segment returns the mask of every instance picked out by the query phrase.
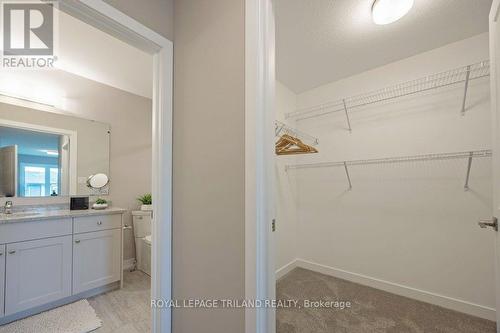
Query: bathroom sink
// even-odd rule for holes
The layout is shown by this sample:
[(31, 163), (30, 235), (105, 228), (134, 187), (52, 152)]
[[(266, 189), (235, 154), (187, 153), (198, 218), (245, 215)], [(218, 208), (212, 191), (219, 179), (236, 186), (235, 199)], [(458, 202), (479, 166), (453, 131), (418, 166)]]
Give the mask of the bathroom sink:
[(36, 212), (15, 212), (10, 214), (0, 213), (0, 219), (20, 218), (24, 218), (35, 217), (40, 215), (40, 213)]

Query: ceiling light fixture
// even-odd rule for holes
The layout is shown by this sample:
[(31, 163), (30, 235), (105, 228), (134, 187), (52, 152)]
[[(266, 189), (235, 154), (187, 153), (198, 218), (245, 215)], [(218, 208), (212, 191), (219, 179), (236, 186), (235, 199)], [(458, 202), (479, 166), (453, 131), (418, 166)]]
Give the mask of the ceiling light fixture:
[(58, 156), (59, 154), (59, 152), (58, 151), (50, 150), (39, 150), (42, 152), (46, 153), (48, 155), (54, 156)]
[(375, 24), (382, 25), (389, 24), (394, 22), (398, 20), (407, 14), (413, 6), (415, 0), (375, 0), (372, 7), (372, 18)]

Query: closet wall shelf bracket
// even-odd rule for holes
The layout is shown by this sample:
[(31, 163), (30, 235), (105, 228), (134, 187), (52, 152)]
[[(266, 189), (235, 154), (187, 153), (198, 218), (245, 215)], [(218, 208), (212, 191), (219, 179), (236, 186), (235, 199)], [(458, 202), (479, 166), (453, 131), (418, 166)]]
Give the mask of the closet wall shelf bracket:
[(347, 108), (345, 99), (342, 100), (345, 113), (348, 127), (349, 132), (352, 133), (352, 129), (349, 116)]
[(349, 189), (350, 190), (352, 189), (352, 185), (350, 175), (348, 169), (347, 163), (348, 162), (344, 161), (344, 167), (346, 175), (348, 181)]
[(468, 160), (468, 164), (467, 168), (466, 177), (464, 188), (465, 191), (468, 191), (469, 189), (469, 182), (470, 174), (474, 152), (470, 152), (469, 155)]
[(464, 92), (462, 104), (461, 115), (464, 116), (465, 116), (466, 106), (467, 93), (469, 84), (470, 77), (471, 65), (467, 66), (465, 83), (464, 88)]

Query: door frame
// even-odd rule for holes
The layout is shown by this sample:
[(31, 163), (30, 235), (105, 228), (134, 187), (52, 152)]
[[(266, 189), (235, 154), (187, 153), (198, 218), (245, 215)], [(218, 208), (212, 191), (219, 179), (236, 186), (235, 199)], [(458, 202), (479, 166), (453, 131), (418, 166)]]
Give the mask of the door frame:
[[(496, 31), (492, 31), (492, 24), (500, 24), (498, 23), (500, 12), (500, 0), (494, 0), (491, 7), (489, 15), (489, 23), (490, 69), (491, 108), (492, 121), (493, 127), (493, 147), (498, 146), (499, 134), (498, 135), (499, 127), (499, 98), (497, 82), (499, 73), (496, 53), (499, 48), (497, 39), (499, 37)], [(500, 252), (499, 241), (500, 234), (496, 231), (495, 240), (495, 250), (496, 254), (495, 259), (495, 272), (496, 306), (497, 310), (496, 314), (497, 330), (500, 333), (500, 311), (497, 311), (500, 307), (500, 259), (498, 255)], [(500, 199), (498, 196), (498, 192), (493, 187), (493, 203), (492, 216), (498, 216), (498, 204)], [(499, 165), (499, 157), (494, 148), (493, 151), (493, 168)], [(493, 172), (493, 186), (497, 185), (498, 180), (495, 172)]]
[[(151, 298), (155, 300), (170, 300), (172, 296), (172, 121), (173, 111), (172, 107), (173, 83), (173, 43), (169, 40), (101, 0), (59, 0), (59, 9), (127, 43), (154, 56), (153, 72), (152, 145), (153, 162), (152, 167), (152, 195), (154, 199), (153, 212), (155, 222), (152, 225), (152, 275)], [(172, 325), (172, 314), (170, 308), (152, 308), (152, 333), (170, 333)]]
[[(275, 299), (275, 286), (274, 247), (273, 237), (271, 225), (274, 217), (274, 128), (275, 112), (274, 107), (275, 85), (275, 39), (274, 34), (275, 28), (273, 6), (272, 0), (245, 0), (245, 7), (245, 192), (245, 299), (253, 300)], [(275, 309), (269, 308), (245, 308), (245, 333), (275, 333)]]

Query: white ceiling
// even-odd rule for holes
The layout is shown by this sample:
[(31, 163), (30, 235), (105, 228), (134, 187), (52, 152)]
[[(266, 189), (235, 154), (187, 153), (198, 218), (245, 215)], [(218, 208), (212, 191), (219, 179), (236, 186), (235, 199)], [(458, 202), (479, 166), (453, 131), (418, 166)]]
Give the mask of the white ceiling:
[(416, 0), (412, 9), (405, 17), (392, 24), (380, 26), (373, 23), (371, 17), (371, 7), (374, 0), (275, 0), (276, 28), (277, 78), (296, 93), (302, 92), (361, 72), (479, 34), (488, 30), (488, 16), (492, 0)]

